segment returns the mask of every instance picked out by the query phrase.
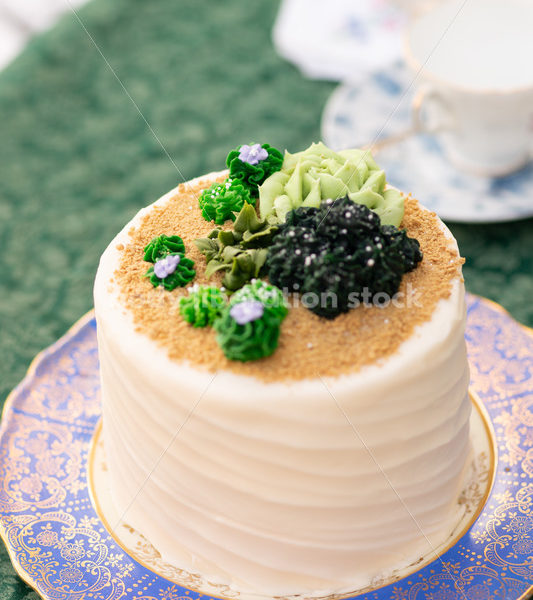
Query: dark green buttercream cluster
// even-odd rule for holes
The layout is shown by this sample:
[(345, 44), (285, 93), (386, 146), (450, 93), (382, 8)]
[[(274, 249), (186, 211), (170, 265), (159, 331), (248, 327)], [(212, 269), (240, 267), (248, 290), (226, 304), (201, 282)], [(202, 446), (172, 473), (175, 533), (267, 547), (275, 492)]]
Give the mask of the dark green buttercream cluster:
[(230, 152), (226, 160), (229, 171), (229, 177), (222, 183), (217, 182), (202, 192), (199, 198), (199, 204), (202, 215), (207, 221), (212, 221), (221, 226), (228, 220), (235, 221), (237, 215), (246, 203), (255, 206), (256, 200), (259, 194), (258, 187), (273, 173), (282, 168), (283, 156), (280, 151), (266, 143), (261, 146), (258, 144), (254, 146), (266, 156), (260, 159), (256, 158), (253, 164), (242, 159), (241, 154), (242, 146)]
[(144, 248), (144, 261), (155, 263), (158, 259), (163, 258), (169, 254), (179, 253), (185, 255), (185, 246), (181, 237), (177, 235), (169, 236), (162, 234), (152, 239)]
[[(161, 286), (170, 291), (178, 287), (183, 287), (195, 277), (196, 273), (193, 261), (185, 256), (185, 246), (181, 237), (177, 235), (169, 236), (163, 234), (152, 239), (144, 249), (144, 261), (155, 263), (147, 270), (145, 275), (154, 287)], [(169, 256), (179, 256), (179, 262), (173, 272), (162, 278), (157, 275), (155, 271), (155, 264), (160, 260), (164, 259)]]
[(249, 190), (251, 197), (258, 197), (259, 193), (258, 188), (270, 175), (281, 169), (283, 162), (283, 156), (280, 151), (266, 143), (260, 146), (269, 154), (266, 158), (260, 161), (255, 165), (242, 161), (239, 157), (241, 146), (229, 153), (226, 160), (230, 178), (240, 180)]
[(199, 198), (199, 205), (203, 218), (208, 221), (212, 221), (216, 224), (220, 225), (224, 224), (227, 220), (235, 221), (237, 215), (243, 207), (246, 202), (255, 206), (256, 199), (250, 197), (250, 193), (247, 187), (238, 179), (227, 178), (223, 183), (216, 182), (209, 188), (203, 191)]
[[(288, 313), (286, 302), (281, 290), (260, 280), (255, 281), (246, 285), (234, 294), (228, 304), (214, 324), (214, 328), (217, 333), (217, 341), (227, 358), (231, 360), (246, 361), (255, 360), (269, 356), (274, 352), (278, 344), (282, 322)], [(232, 314), (232, 310), (240, 304), (254, 301), (260, 303), (263, 307), (263, 312), (260, 317), (244, 324), (239, 324)]]

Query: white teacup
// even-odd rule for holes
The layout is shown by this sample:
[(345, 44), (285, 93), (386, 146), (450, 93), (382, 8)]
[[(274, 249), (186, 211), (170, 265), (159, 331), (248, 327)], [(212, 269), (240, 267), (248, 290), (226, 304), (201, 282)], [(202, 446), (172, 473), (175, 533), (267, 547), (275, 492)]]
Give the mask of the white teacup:
[(533, 0), (454, 0), (440, 5), (415, 19), (409, 28), (406, 38), (406, 58), (416, 78), (418, 89), (414, 105), (415, 126), (425, 131), (439, 134), (449, 157), (458, 167), (487, 176), (499, 176), (507, 174), (525, 165), (531, 158), (533, 135)]

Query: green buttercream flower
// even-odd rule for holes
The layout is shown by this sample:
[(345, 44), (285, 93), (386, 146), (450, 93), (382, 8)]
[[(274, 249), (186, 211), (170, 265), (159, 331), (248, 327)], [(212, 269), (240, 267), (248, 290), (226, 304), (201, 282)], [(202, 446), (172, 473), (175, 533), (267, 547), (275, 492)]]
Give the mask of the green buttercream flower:
[(155, 263), (160, 258), (162, 258), (171, 253), (178, 253), (185, 254), (185, 246), (181, 237), (177, 235), (170, 236), (162, 235), (153, 238), (144, 249), (144, 261)]
[(282, 223), (288, 212), (301, 206), (318, 208), (323, 200), (348, 196), (352, 201), (366, 206), (379, 215), (382, 224), (399, 226), (404, 215), (404, 200), (400, 192), (394, 189), (386, 189), (386, 180), (384, 171), (380, 169), (368, 151), (354, 149), (335, 152), (328, 148), (323, 143), (318, 143), (301, 152), (293, 154), (286, 152), (281, 169), (269, 176), (259, 188), (260, 214), (262, 219), (275, 214)]
[[(195, 277), (194, 262), (190, 259), (186, 258), (183, 253), (171, 253), (162, 258), (157, 260), (154, 265), (149, 268), (145, 275), (150, 281), (154, 287), (163, 286), (166, 290), (170, 291), (178, 287), (183, 287)], [(174, 259), (169, 265), (163, 263), (174, 257), (179, 257), (179, 260)]]
[(216, 271), (226, 271), (222, 283), (229, 290), (233, 291), (239, 289), (248, 281), (260, 275), (266, 260), (267, 250), (277, 230), (276, 219), (272, 217), (266, 220), (260, 220), (257, 216), (254, 207), (245, 203), (235, 222), (233, 232), (215, 228), (207, 238), (196, 239), (194, 243), (206, 257), (207, 262), (206, 275), (209, 279)]
[(216, 318), (220, 315), (222, 310), (226, 304), (226, 297), (220, 289), (214, 286), (196, 286), (190, 289), (189, 295), (180, 299), (180, 312), (184, 320), (195, 327), (204, 327), (213, 325)]
[(214, 322), (214, 328), (217, 333), (217, 341), (227, 358), (244, 362), (270, 356), (277, 348), (282, 322), (288, 312), (287, 304), (280, 289), (258, 280), (245, 286), (231, 297), (230, 303), (223, 309), (220, 317)]
[[(229, 153), (226, 162), (229, 169), (229, 175), (232, 180), (238, 179), (247, 187), (252, 197), (258, 197), (258, 186), (264, 182), (268, 177), (281, 168), (283, 161), (283, 156), (280, 151), (268, 144), (255, 144), (251, 146), (243, 145)], [(266, 151), (267, 157), (257, 161), (250, 157), (250, 150), (254, 149), (258, 146), (259, 152)], [(264, 156), (264, 152), (259, 153), (254, 154), (259, 157)]]
[(208, 221), (213, 221), (217, 224), (221, 225), (229, 219), (235, 221), (237, 213), (242, 209), (245, 203), (249, 203), (255, 205), (256, 199), (250, 197), (250, 193), (240, 180), (228, 178), (224, 182), (220, 183), (216, 182), (209, 188), (203, 191), (199, 198), (199, 204), (203, 218)]
[(259, 279), (254, 279), (252, 282), (244, 286), (231, 296), (230, 306), (234, 306), (235, 304), (247, 301), (258, 301), (274, 315), (276, 315), (281, 323), (288, 313), (288, 308), (286, 299), (282, 291), (277, 287)]

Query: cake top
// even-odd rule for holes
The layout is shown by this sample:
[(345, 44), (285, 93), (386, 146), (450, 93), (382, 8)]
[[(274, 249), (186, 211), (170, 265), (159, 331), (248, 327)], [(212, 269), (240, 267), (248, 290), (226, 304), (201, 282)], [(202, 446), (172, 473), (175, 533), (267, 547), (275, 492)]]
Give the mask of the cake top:
[(418, 326), (430, 319), (438, 302), (450, 296), (453, 281), (460, 276), (461, 259), (453, 239), (447, 236), (440, 220), (413, 200), (386, 186), (385, 176), (367, 152), (353, 150), (335, 154), (320, 143), (298, 154), (282, 154), (266, 144), (244, 145), (228, 155), (229, 172), (222, 172), (180, 185), (168, 201), (150, 208), (129, 232), (127, 242), (118, 246), (120, 256), (114, 278), (122, 304), (131, 311), (137, 330), (166, 350), (170, 358), (213, 371), (223, 369), (269, 381), (296, 380), (353, 373), (393, 354)]

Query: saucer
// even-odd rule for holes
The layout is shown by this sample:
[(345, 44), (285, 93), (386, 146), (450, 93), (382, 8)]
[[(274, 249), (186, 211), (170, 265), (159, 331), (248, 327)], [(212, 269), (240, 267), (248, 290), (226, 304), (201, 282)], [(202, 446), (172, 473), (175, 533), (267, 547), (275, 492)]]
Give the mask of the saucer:
[[(105, 494), (105, 467), (101, 459), (99, 378), (95, 320), (90, 312), (56, 343), (36, 357), (26, 377), (6, 400), (0, 434), (0, 533), (17, 573), (46, 600), (184, 600), (188, 598), (240, 598), (238, 591), (216, 584), (207, 590), (199, 577), (164, 565), (156, 550), (132, 531), (119, 533), (116, 525), (104, 519), (100, 504)], [(359, 600), (422, 600), (527, 599), (533, 572), (533, 332), (515, 322), (503, 309), (487, 300), (469, 294), (466, 337), (472, 376), (471, 391), (496, 451), (490, 470), (477, 480), (482, 494), (479, 508), (454, 543), (428, 564), (416, 566), (409, 574), (385, 586), (350, 596)]]
[[(496, 459), (496, 443), (491, 424), (483, 404), (475, 394), (471, 394), (472, 410), (470, 421), (470, 441), (472, 449), (472, 457), (465, 472), (456, 509), (443, 526), (444, 532), (441, 540), (435, 540), (423, 555), (417, 555), (406, 561), (407, 566), (396, 570), (388, 576), (359, 588), (349, 587), (342, 593), (316, 593), (305, 600), (333, 600), (339, 597), (362, 597), (364, 592), (372, 591), (402, 579), (433, 561), (460, 540), (475, 522), (485, 504), (494, 483)], [(217, 595), (245, 600), (271, 600), (270, 596), (260, 594), (241, 585), (231, 586), (203, 576), (201, 572), (190, 572), (165, 561), (152, 543), (123, 519), (113, 501), (101, 424), (96, 428), (87, 462), (89, 491), (98, 516), (119, 546), (138, 562), (175, 583), (187, 587), (191, 586), (207, 595)], [(179, 540), (175, 540), (175, 547), (187, 555), (186, 549), (180, 545)]]
[[(502, 178), (487, 178), (460, 172), (448, 161), (437, 138), (424, 134), (411, 133), (399, 141), (383, 148), (375, 153), (376, 159), (387, 175), (388, 182), (399, 189), (408, 190), (428, 208), (435, 211), (442, 219), (455, 222), (478, 223), (499, 222), (523, 219), (533, 216), (533, 163), (514, 173)], [(356, 83), (344, 83), (337, 87), (329, 98), (322, 115), (322, 138), (327, 145), (336, 150), (354, 147), (362, 147), (409, 132), (412, 123), (411, 108), (416, 86), (413, 82), (413, 76), (402, 62), (372, 73)]]
[(338, 81), (351, 77), (363, 78), (366, 74), (392, 63), (402, 54), (402, 34), (407, 21), (406, 14), (392, 3), (381, 0), (327, 0), (282, 0), (273, 26), (272, 39), (278, 54), (296, 65), (305, 77)]

